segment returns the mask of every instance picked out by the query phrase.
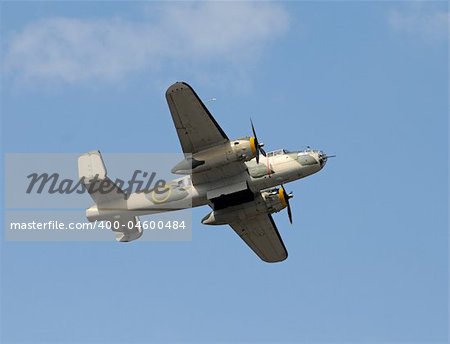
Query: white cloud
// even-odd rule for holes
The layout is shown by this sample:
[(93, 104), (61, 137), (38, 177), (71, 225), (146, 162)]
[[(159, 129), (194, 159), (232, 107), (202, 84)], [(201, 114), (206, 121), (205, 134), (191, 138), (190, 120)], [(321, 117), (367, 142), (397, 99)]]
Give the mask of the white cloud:
[(449, 12), (445, 9), (439, 9), (431, 3), (426, 4), (419, 2), (417, 2), (401, 9), (393, 9), (388, 14), (388, 21), (392, 28), (398, 31), (417, 36), (427, 41), (435, 41), (444, 38), (448, 38)]
[(198, 3), (170, 3), (163, 6), (151, 6), (147, 20), (134, 21), (117, 18), (85, 19), (62, 17), (45, 18), (28, 24), (20, 31), (10, 37), (4, 57), (4, 68), (8, 74), (29, 80), (57, 80), (72, 83), (96, 80), (117, 81), (134, 72), (149, 70), (155, 72), (170, 63), (215, 63), (218, 59), (228, 66), (240, 63), (249, 63), (259, 55), (269, 41), (284, 33), (288, 27), (288, 14), (280, 4), (261, 2), (200, 2)]

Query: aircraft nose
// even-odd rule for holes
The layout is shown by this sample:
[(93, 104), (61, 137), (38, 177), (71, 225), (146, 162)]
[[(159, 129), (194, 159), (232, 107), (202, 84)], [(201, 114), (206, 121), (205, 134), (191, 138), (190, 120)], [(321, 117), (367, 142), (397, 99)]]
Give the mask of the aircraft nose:
[(328, 157), (325, 152), (321, 151), (319, 153), (319, 161), (321, 168), (326, 164)]

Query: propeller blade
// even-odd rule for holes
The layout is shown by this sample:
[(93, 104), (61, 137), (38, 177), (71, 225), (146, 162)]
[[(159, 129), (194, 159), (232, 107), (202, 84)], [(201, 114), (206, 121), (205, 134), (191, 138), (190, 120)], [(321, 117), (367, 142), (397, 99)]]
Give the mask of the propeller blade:
[(291, 208), (289, 203), (287, 203), (288, 205), (287, 204), (288, 217), (291, 224), (293, 223), (292, 219), (292, 215)]
[(256, 161), (258, 165), (259, 163), (259, 152), (260, 154), (259, 144), (256, 133), (253, 123), (251, 118), (250, 117), (251, 124), (253, 135), (255, 141), (254, 142), (256, 150)]
[(283, 185), (281, 185), (281, 186), (283, 193), (284, 197), (286, 201), (288, 216), (290, 222), (292, 225), (292, 211), (290, 205), (289, 199), (293, 198), (293, 194), (291, 193), (288, 194), (285, 189)]
[(254, 136), (256, 139), (256, 134), (254, 126), (251, 118), (250, 118), (252, 130)]
[(264, 144), (260, 144), (258, 140), (254, 126), (251, 118), (250, 118), (253, 135), (253, 136), (255, 140), (256, 156), (256, 161), (258, 165), (259, 163), (259, 157), (260, 153), (264, 156), (266, 156), (265, 151), (261, 148), (263, 145)]
[(261, 147), (260, 146), (259, 150), (264, 157), (266, 157), (266, 154), (265, 150)]

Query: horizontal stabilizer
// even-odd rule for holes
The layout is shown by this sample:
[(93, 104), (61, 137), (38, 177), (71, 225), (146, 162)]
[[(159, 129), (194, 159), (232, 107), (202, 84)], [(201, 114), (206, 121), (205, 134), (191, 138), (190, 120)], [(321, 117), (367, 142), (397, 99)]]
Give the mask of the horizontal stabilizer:
[(116, 232), (116, 240), (120, 242), (127, 242), (135, 240), (141, 237), (143, 232), (139, 222), (139, 217), (127, 214), (125, 215), (115, 216), (113, 220), (111, 220), (111, 227), (114, 232)]

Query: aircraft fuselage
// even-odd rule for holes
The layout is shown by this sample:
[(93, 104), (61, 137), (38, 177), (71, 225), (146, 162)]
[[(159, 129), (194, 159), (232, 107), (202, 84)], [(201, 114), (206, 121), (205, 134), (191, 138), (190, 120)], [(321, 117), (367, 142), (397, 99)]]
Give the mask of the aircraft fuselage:
[[(289, 152), (285, 150), (280, 150), (268, 153), (266, 157), (261, 157), (258, 165), (255, 158), (246, 162), (248, 173), (247, 183), (250, 190), (255, 193), (297, 180), (313, 174), (321, 170), (324, 166), (326, 162), (326, 155), (320, 151), (309, 149), (302, 151)], [(211, 188), (210, 183), (192, 185), (192, 175), (187, 175), (180, 178), (176, 178), (166, 184), (167, 192), (157, 193), (153, 191), (149, 193), (137, 193), (131, 194), (127, 201), (127, 208), (137, 216), (152, 214), (168, 211), (172, 211), (211, 204), (211, 200), (207, 198)], [(95, 205), (87, 210), (87, 214), (90, 220), (100, 219), (105, 216), (104, 211), (100, 210), (99, 211)], [(112, 216), (114, 211), (109, 211), (107, 215)]]

